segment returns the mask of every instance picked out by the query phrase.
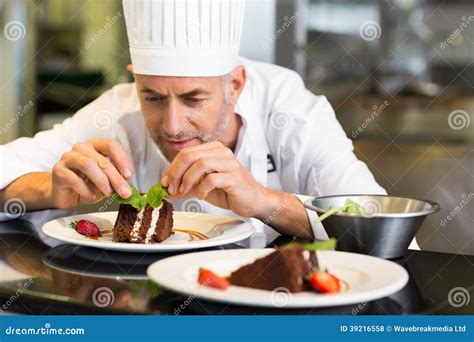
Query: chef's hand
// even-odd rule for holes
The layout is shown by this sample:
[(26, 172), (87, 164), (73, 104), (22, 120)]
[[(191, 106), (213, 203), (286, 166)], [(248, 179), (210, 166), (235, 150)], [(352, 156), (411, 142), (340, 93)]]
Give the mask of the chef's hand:
[(304, 237), (313, 237), (310, 223), (305, 209), (301, 201), (295, 196), (291, 194), (266, 188), (256, 181), (249, 171), (244, 168), (236, 158), (232, 151), (219, 142), (212, 142), (180, 150), (161, 179), (162, 185), (167, 186), (172, 198), (177, 199), (188, 197), (196, 197), (204, 200), (218, 207), (231, 210), (238, 215), (245, 217), (253, 217), (261, 220), (283, 234)]
[(161, 181), (162, 185), (167, 186), (172, 198), (177, 199), (187, 197), (196, 197), (204, 200), (218, 207), (231, 210), (237, 214), (246, 217), (256, 217), (265, 211), (264, 205), (266, 201), (266, 188), (259, 184), (249, 172), (239, 162), (231, 150), (218, 141), (182, 149), (176, 156), (163, 176)]
[(266, 188), (256, 181), (250, 173), (239, 162), (232, 151), (219, 142), (211, 142), (205, 144), (189, 147), (180, 151), (162, 177), (161, 182), (164, 186), (168, 186), (168, 192), (172, 195), (171, 198), (177, 199), (187, 197), (196, 197), (204, 200), (218, 207), (231, 210), (237, 214), (246, 217), (254, 217), (264, 210), (258, 205), (265, 201)]
[(86, 143), (80, 143), (73, 146), (72, 150), (63, 154), (59, 162), (55, 164), (52, 170), (52, 198), (55, 208), (64, 209), (72, 208), (80, 204), (90, 204), (95, 203), (108, 196), (115, 191), (119, 193), (121, 197), (128, 198), (132, 193), (127, 181), (133, 176), (133, 169), (132, 164), (120, 143), (114, 140), (92, 140)]

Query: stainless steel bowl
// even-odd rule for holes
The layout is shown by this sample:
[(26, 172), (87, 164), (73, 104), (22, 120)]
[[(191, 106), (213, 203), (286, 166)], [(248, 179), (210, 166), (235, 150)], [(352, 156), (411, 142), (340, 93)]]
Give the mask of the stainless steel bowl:
[(440, 210), (440, 206), (432, 201), (380, 195), (338, 195), (317, 197), (305, 202), (305, 207), (315, 211), (320, 215), (332, 207), (343, 207), (347, 199), (351, 200), (362, 205), (368, 212), (363, 215), (358, 214), (340, 213), (334, 214), (322, 221), (324, 227), (329, 237), (337, 237), (337, 250), (366, 254), (389, 259), (403, 256), (413, 238), (427, 215), (432, 214)]

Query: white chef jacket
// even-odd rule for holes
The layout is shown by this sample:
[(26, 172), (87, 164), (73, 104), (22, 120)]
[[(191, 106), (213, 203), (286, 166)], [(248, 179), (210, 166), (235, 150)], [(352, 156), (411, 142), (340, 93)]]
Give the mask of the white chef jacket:
[[(293, 71), (274, 65), (241, 58), (241, 63), (246, 67), (248, 79), (234, 110), (242, 117), (243, 125), (239, 133), (235, 154), (242, 165), (248, 169), (258, 182), (267, 187), (295, 194), (303, 201), (311, 196), (364, 193), (369, 194), (386, 194), (385, 190), (379, 186), (366, 165), (357, 159), (353, 152), (353, 146), (340, 125), (330, 104), (324, 96), (317, 96), (307, 90), (301, 78)], [(160, 180), (169, 163), (149, 135), (142, 115), (135, 83), (117, 85), (94, 101), (60, 124), (55, 125), (53, 129), (36, 134), (33, 138), (21, 138), (0, 147), (0, 159), (1, 163), (0, 186), (1, 190), (18, 177), (31, 172), (51, 171), (53, 166), (75, 143), (86, 142), (92, 139), (116, 139), (121, 143), (134, 165), (136, 176), (130, 181), (143, 192)], [(197, 199), (191, 201), (173, 201), (177, 210), (192, 210), (220, 214), (233, 214)], [(327, 236), (315, 212), (308, 211), (315, 238), (324, 240)], [(260, 221), (252, 220), (257, 229), (263, 229)]]

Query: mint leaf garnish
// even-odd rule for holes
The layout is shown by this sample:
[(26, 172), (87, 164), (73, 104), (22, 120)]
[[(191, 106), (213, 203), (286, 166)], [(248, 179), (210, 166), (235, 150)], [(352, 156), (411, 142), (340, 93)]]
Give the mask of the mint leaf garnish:
[(138, 211), (140, 211), (148, 204), (154, 208), (156, 208), (160, 206), (164, 198), (169, 195), (168, 191), (159, 183), (157, 183), (150, 188), (146, 194), (147, 195), (142, 195), (138, 189), (131, 184), (130, 187), (132, 191), (132, 195), (127, 198), (122, 198), (118, 193), (114, 193), (111, 197), (120, 204), (128, 204), (134, 207)]
[(154, 208), (156, 208), (160, 206), (164, 198), (169, 195), (167, 189), (163, 187), (160, 183), (156, 183), (158, 184), (153, 185), (148, 191), (146, 195), (146, 200), (148, 204)]
[(143, 209), (147, 203), (145, 198), (143, 197), (138, 189), (132, 185), (130, 185), (131, 191), (132, 189), (132, 194), (130, 197), (126, 198), (122, 198), (118, 193), (114, 193), (112, 196), (118, 203), (123, 204), (128, 204), (132, 206), (139, 211)]

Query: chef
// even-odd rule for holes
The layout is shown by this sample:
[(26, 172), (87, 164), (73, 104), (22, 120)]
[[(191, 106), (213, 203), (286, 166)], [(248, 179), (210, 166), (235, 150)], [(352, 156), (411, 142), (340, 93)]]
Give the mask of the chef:
[(275, 65), (245, 59), (238, 55), (245, 3), (240, 0), (222, 1), (123, 0), (135, 82), (116, 86), (51, 130), (38, 133), (34, 138), (21, 138), (0, 147), (0, 158), (2, 167), (0, 201), (3, 208), (8, 201), (19, 200), (30, 211), (49, 209), (70, 209), (82, 204), (97, 203), (115, 191), (125, 198), (131, 195), (130, 183), (144, 191), (157, 182), (167, 186), (177, 210), (232, 214), (247, 218), (262, 229), (270, 227), (282, 234), (323, 239), (328, 238), (316, 214), (305, 209), (303, 201), (311, 196), (358, 193), (385, 194), (365, 164), (357, 159), (353, 152), (353, 146), (341, 127), (330, 104), (324, 96), (317, 96), (306, 89), (302, 80), (295, 72)]

